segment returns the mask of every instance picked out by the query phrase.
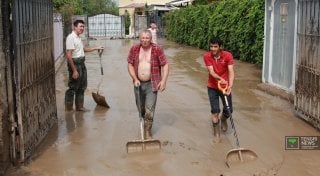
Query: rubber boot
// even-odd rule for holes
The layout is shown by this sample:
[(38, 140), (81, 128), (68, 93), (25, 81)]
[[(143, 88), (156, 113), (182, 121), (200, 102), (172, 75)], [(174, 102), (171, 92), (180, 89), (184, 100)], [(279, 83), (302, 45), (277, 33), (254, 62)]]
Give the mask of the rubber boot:
[(89, 110), (85, 108), (84, 107), (84, 101), (82, 100), (83, 101), (76, 102), (76, 111), (88, 112)]
[(144, 135), (145, 139), (152, 139), (152, 135), (151, 131), (152, 125), (153, 122), (149, 120), (145, 120), (144, 123)]
[(65, 102), (65, 111), (72, 111), (73, 109), (73, 102)]
[(213, 128), (214, 138), (214, 142), (216, 143), (220, 143), (221, 142), (220, 133), (220, 125), (219, 120), (217, 123), (213, 123), (212, 121)]
[(224, 132), (226, 132), (228, 128), (227, 119), (225, 115), (221, 114), (221, 130)]

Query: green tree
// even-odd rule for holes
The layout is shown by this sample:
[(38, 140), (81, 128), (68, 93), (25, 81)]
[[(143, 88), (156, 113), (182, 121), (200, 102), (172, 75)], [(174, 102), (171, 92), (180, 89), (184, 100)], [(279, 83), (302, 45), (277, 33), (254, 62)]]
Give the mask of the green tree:
[(71, 32), (71, 17), (74, 15), (84, 15), (93, 16), (98, 14), (102, 14), (106, 13), (111, 14), (118, 15), (118, 8), (115, 3), (111, 0), (53, 0), (53, 4), (54, 12), (62, 14), (64, 26), (64, 34), (66, 35)]
[(128, 35), (129, 33), (129, 29), (131, 24), (130, 15), (128, 11), (125, 11), (125, 16), (124, 14), (125, 18), (125, 34)]
[[(74, 15), (77, 15), (86, 14), (89, 16), (93, 16), (98, 14), (102, 14), (106, 13), (111, 14), (118, 15), (118, 8), (115, 3), (111, 0), (53, 0), (54, 13), (55, 12), (62, 13), (70, 13)], [(67, 12), (65, 12), (65, 10), (70, 10)]]
[(204, 49), (208, 49), (208, 40), (213, 36), (219, 36), (224, 42), (224, 47), (233, 53), (234, 57), (244, 61), (258, 64), (262, 64), (263, 52), (264, 18), (264, 1), (258, 0), (221, 0), (205, 5), (201, 5), (193, 6), (169, 12), (165, 17), (166, 28), (165, 28), (167, 39), (180, 43), (195, 46)]
[(194, 0), (193, 3), (193, 5), (206, 5), (210, 3), (209, 0)]
[[(83, 11), (82, 0), (53, 0), (53, 2), (54, 12), (59, 13), (67, 13), (71, 13), (75, 15), (79, 15), (83, 13)], [(66, 10), (70, 10), (67, 12), (66, 11)]]
[(79, 0), (53, 0), (53, 4), (54, 10), (55, 13), (59, 13), (62, 15), (64, 28), (64, 34), (65, 36), (70, 33), (72, 28), (70, 27), (72, 26), (71, 17), (74, 15), (79, 15), (83, 14), (83, 7)]
[(93, 16), (99, 14), (109, 14), (118, 15), (118, 8), (115, 3), (111, 0), (86, 0), (85, 7), (84, 7), (88, 16)]

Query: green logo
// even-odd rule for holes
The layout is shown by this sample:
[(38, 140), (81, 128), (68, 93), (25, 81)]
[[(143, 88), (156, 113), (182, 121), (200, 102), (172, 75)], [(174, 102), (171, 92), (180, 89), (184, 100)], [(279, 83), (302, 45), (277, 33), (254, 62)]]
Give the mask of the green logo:
[(296, 143), (297, 141), (297, 139), (295, 138), (288, 138), (288, 142), (292, 144)]
[(288, 150), (294, 150), (299, 149), (299, 137), (291, 136), (287, 136), (286, 139), (286, 144), (285, 149)]

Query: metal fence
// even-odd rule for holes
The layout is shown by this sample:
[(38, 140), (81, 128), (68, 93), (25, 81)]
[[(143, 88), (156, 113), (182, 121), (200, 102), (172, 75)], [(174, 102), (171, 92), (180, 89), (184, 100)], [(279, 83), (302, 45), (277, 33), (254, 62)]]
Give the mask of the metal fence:
[(117, 16), (109, 14), (101, 14), (92, 17), (88, 17), (89, 36), (92, 37), (117, 37), (117, 38), (121, 37), (121, 38), (125, 36), (125, 21), (124, 16)]
[(54, 60), (52, 52), (53, 44), (53, 25), (52, 0), (12, 0), (12, 7), (13, 41), (13, 55), (14, 59), (13, 64), (14, 76), (15, 108), (17, 120), (17, 129), (18, 157), (22, 162), (33, 153), (35, 149), (45, 136), (54, 123), (57, 121), (57, 114), (55, 90), (55, 77)]
[(12, 135), (13, 130), (11, 129), (12, 123), (10, 122), (14, 122), (14, 116), (12, 112), (13, 108), (12, 89), (11, 72), (10, 61), (13, 59), (10, 59), (10, 44), (11, 42), (9, 36), (11, 31), (9, 27), (10, 22), (9, 9), (10, 6), (8, 1), (1, 1), (0, 6), (1, 6), (0, 11), (0, 42), (1, 40), (0, 47), (0, 73), (1, 77), (0, 82), (0, 138), (0, 175), (4, 175), (6, 169), (9, 165), (10, 155), (15, 148), (10, 145), (14, 140), (14, 135)]
[(166, 12), (165, 11), (161, 11), (155, 10), (153, 11), (149, 11), (148, 16), (148, 24), (150, 24), (152, 22), (156, 23), (157, 26), (159, 30), (158, 35), (158, 37), (165, 37), (165, 33), (164, 28), (165, 26), (163, 17)]
[(320, 5), (319, 0), (299, 0), (298, 9), (298, 49), (297, 56), (296, 73), (295, 96), (295, 108), (299, 115), (301, 117), (312, 124), (317, 128), (320, 129), (320, 27)]

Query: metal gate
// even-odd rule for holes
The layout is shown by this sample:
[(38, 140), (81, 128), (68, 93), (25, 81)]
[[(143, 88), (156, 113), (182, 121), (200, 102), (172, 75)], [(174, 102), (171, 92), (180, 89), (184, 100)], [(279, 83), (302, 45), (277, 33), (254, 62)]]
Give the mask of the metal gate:
[(52, 53), (53, 43), (53, 23), (52, 0), (12, 0), (13, 47), (13, 70), (15, 106), (17, 125), (17, 143), (16, 147), (17, 151), (16, 159), (22, 162), (32, 154), (39, 143), (40, 143), (57, 119), (57, 114), (55, 90), (55, 74), (53, 52)]
[(297, 58), (296, 73), (295, 96), (295, 108), (299, 116), (312, 124), (317, 128), (320, 129), (320, 5), (319, 0), (299, 0), (298, 9), (298, 49)]
[(155, 10), (153, 11), (149, 11), (148, 16), (148, 24), (150, 24), (152, 22), (156, 23), (157, 26), (159, 30), (158, 37), (163, 37), (165, 36), (164, 25), (164, 21), (163, 17), (166, 11), (161, 11)]
[(91, 37), (114, 37), (121, 38), (125, 36), (125, 21), (124, 16), (117, 16), (109, 14), (102, 14), (91, 17), (88, 17), (88, 21), (89, 35)]
[(145, 15), (139, 15), (135, 14), (134, 20), (135, 20), (134, 24), (135, 34), (134, 32), (135, 37), (138, 37), (139, 35), (139, 33), (141, 30), (148, 29), (147, 24), (147, 16)]

